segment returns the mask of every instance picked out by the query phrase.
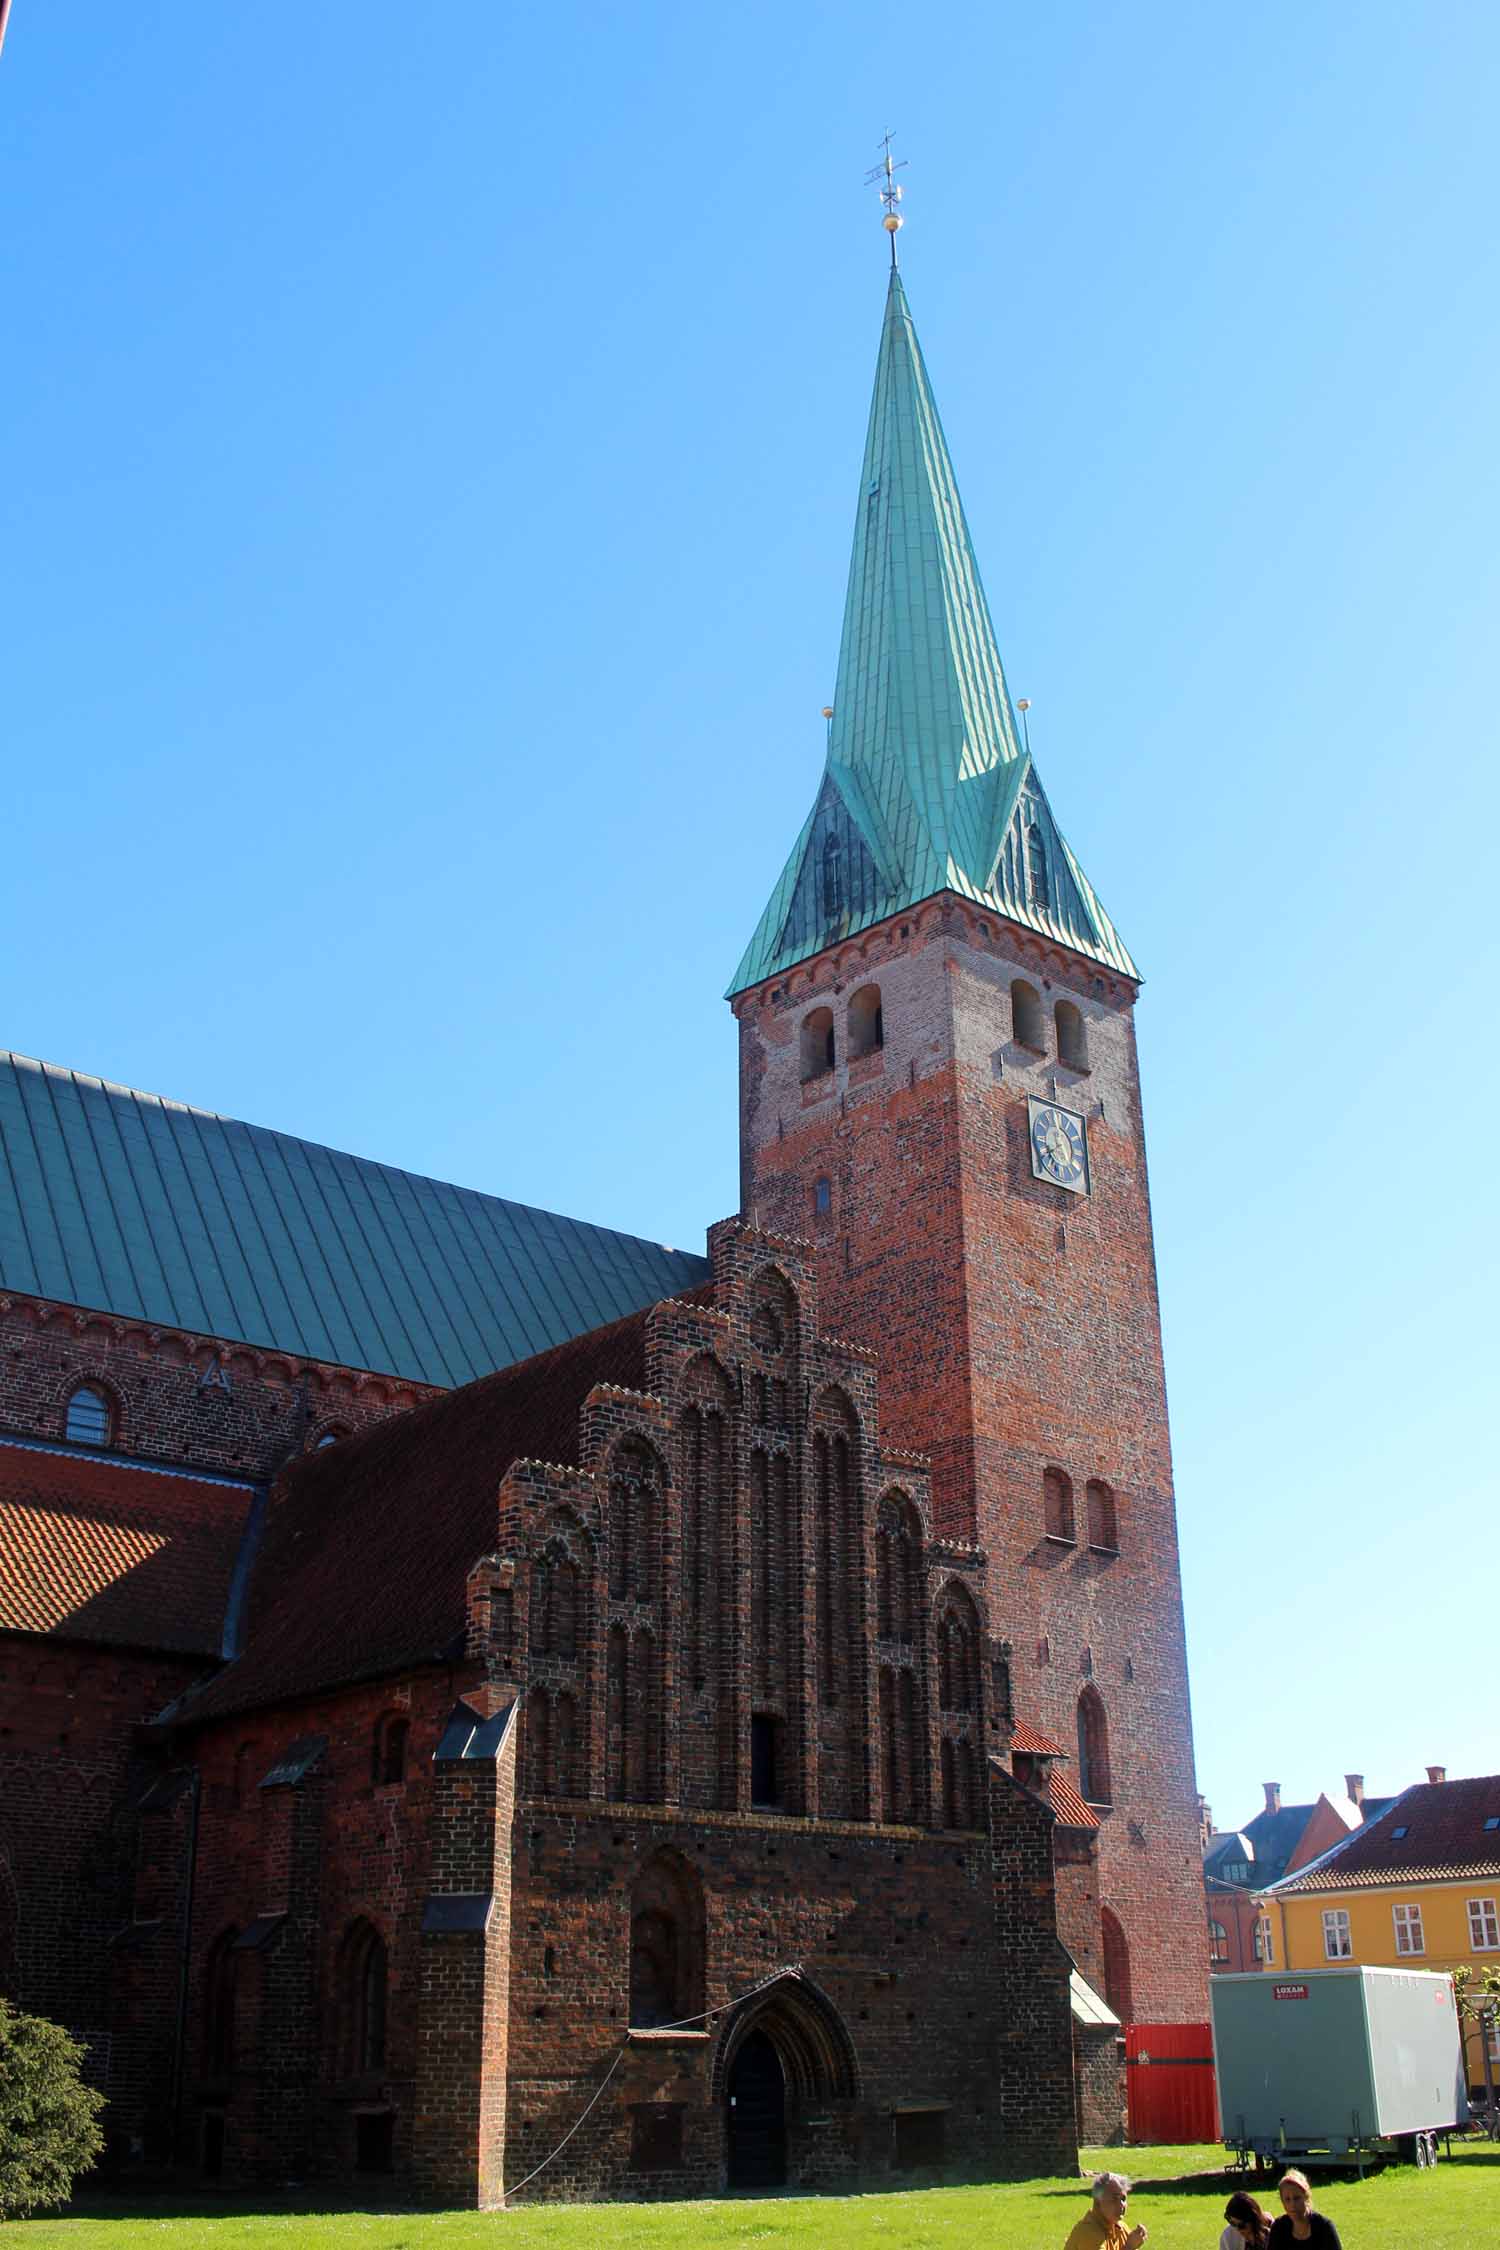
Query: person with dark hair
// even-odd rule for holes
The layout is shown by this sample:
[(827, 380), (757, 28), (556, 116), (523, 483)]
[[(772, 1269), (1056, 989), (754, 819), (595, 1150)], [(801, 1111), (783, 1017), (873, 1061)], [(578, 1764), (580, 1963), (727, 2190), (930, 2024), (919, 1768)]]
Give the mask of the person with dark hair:
[(1309, 2243), (1317, 2245), (1319, 2250), (1341, 2250), (1340, 2237), (1332, 2222), (1313, 2208), (1310, 2185), (1301, 2170), (1291, 2169), (1282, 2176), (1278, 2190), (1283, 2212), (1273, 2223), (1269, 2237), (1270, 2250), (1284, 2250), (1287, 2245)]
[(1270, 2240), (1272, 2222), (1256, 2198), (1245, 2191), (1237, 2191), (1229, 2197), (1224, 2214), (1226, 2223), (1221, 2236), (1219, 2250), (1265, 2250)]

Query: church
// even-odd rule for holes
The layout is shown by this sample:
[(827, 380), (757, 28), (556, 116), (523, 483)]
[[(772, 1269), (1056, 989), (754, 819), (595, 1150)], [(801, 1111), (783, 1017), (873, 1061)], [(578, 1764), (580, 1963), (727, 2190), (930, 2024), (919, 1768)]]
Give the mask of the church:
[(879, 342), (824, 772), (729, 987), (740, 1048), (741, 1208), (692, 1256), (18, 1056), (0, 1056), (0, 1992), (85, 2039), (116, 2161), (240, 2181), (371, 2176), (450, 2204), (894, 2185), (1072, 2170), (1078, 2143), (1120, 2133), (1120, 2027), (1205, 2019), (1207, 1966), (1173, 1488), (1134, 1024), (1140, 973), (1061, 830), (1015, 715), (937, 407), (893, 256)]

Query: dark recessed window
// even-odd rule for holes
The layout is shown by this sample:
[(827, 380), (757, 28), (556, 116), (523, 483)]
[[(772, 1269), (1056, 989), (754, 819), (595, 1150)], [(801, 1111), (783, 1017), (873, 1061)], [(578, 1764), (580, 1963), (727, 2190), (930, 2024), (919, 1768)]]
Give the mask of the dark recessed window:
[(390, 2174), (394, 2168), (394, 2112), (384, 2111), (357, 2114), (355, 2121), (356, 2143), (355, 2169), (361, 2173)]
[(819, 1176), (814, 1185), (814, 1207), (816, 1215), (828, 1215), (831, 1210), (831, 1184), (828, 1178)]
[(1393, 1840), (1397, 1840), (1405, 1838), (1408, 1833), (1408, 1828), (1405, 1824), (1393, 1828), (1391, 1833)]
[(1483, 1825), (1486, 1831), (1493, 1831), (1500, 1830), (1500, 1815), (1486, 1817)]
[(110, 1442), (112, 1431), (112, 1415), (111, 1402), (103, 1391), (90, 1384), (76, 1389), (67, 1402), (65, 1430), (66, 1441), (82, 1445), (105, 1446)]
[(941, 2165), (944, 2155), (945, 2114), (941, 2111), (897, 2112), (894, 2119), (893, 2167), (899, 2170), (925, 2169)]
[(751, 1804), (758, 1809), (778, 1809), (780, 1804), (779, 1778), (777, 1768), (777, 1721), (771, 1714), (757, 1713), (751, 1717)]
[(679, 2169), (683, 2163), (683, 2111), (680, 2105), (639, 2105), (632, 2108), (631, 2170)]

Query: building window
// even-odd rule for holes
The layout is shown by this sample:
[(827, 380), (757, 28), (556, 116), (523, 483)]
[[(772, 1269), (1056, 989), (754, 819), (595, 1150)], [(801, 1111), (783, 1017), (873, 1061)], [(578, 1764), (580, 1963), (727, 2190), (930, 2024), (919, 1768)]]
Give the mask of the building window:
[(1119, 1920), (1108, 1906), (1100, 1906), (1105, 1999), (1110, 2008), (1125, 2025), (1131, 2020), (1133, 2009), (1129, 1947)]
[(1216, 1919), (1209, 1918), (1210, 1958), (1212, 1965), (1223, 1965), (1228, 1963), (1230, 1956), (1227, 1928)]
[(1347, 1909), (1324, 1910), (1322, 1917), (1325, 1957), (1329, 1960), (1341, 1960), (1353, 1958), (1349, 1915)]
[(1011, 983), (1013, 1038), (1017, 1043), (1039, 1052), (1045, 1051), (1045, 1024), (1041, 999), (1035, 987), (1025, 980), (1017, 979)]
[(1071, 1481), (1059, 1468), (1049, 1467), (1044, 1472), (1044, 1515), (1046, 1536), (1052, 1539), (1074, 1543), (1074, 1513)]
[(1395, 1937), (1395, 1946), (1398, 1956), (1422, 1955), (1425, 1951), (1421, 1906), (1417, 1904), (1395, 1904), (1392, 1909)]
[(632, 2124), (630, 2166), (631, 2171), (677, 2170), (684, 2166), (682, 2105), (644, 2104), (631, 2106)]
[(405, 1781), (408, 1722), (401, 1714), (387, 1714), (377, 1723), (372, 1746), (372, 1784), (377, 1787), (397, 1785)]
[(1079, 1789), (1089, 1804), (1107, 1805), (1112, 1803), (1107, 1718), (1103, 1701), (1096, 1688), (1088, 1686), (1079, 1698), (1077, 1719), (1079, 1766)]
[(836, 832), (830, 831), (825, 839), (822, 854), (822, 876), (823, 912), (825, 921), (833, 921), (844, 913), (846, 902), (845, 853), (842, 840)]
[(819, 1176), (814, 1185), (814, 1210), (816, 1216), (825, 1216), (831, 1213), (831, 1181), (825, 1176)]
[(341, 1976), (344, 2022), (344, 2073), (346, 2077), (369, 2076), (381, 2071), (385, 2066), (388, 1970), (386, 1946), (377, 1929), (361, 1918), (350, 1927), (342, 1947)]
[(803, 1021), (800, 1030), (800, 1075), (803, 1083), (810, 1083), (832, 1071), (835, 1065), (835, 1036), (832, 1010), (825, 1005), (812, 1010)]
[(1055, 1006), (1054, 1015), (1059, 1060), (1067, 1067), (1080, 1071), (1087, 1071), (1088, 1065), (1084, 1022), (1081, 1012), (1073, 1002), (1061, 999)]
[(879, 986), (871, 985), (858, 990), (850, 999), (847, 1018), (848, 1055), (851, 1061), (881, 1049), (884, 1045), (882, 1000)]
[(67, 1441), (76, 1444), (101, 1447), (110, 1444), (113, 1433), (113, 1412), (111, 1399), (99, 1388), (92, 1385), (84, 1385), (75, 1390), (67, 1401), (64, 1435)]
[(1101, 1480), (1089, 1480), (1086, 1489), (1086, 1505), (1089, 1543), (1091, 1548), (1108, 1553), (1118, 1553), (1118, 1539), (1115, 1500), (1111, 1488)]
[(945, 2138), (945, 2113), (940, 2110), (896, 2111), (893, 2120), (893, 2169), (900, 2171), (927, 2169), (941, 2166), (944, 2160)]
[(1040, 824), (1033, 820), (1026, 829), (1026, 864), (1028, 897), (1032, 904), (1045, 908), (1050, 905), (1050, 891), (1046, 847)]
[(1471, 1949), (1477, 1951), (1500, 1949), (1500, 1923), (1494, 1898), (1478, 1898), (1467, 1901)]
[(773, 1714), (753, 1713), (751, 1719), (751, 1800), (753, 1808), (765, 1810), (779, 1809), (781, 1802), (777, 1754), (777, 1722)]
[(1273, 1964), (1275, 1960), (1273, 1926), (1270, 1916), (1262, 1916), (1257, 1919), (1254, 1934), (1254, 1956), (1257, 1961), (1267, 1965)]
[(206, 2075), (214, 2079), (226, 2078), (234, 2069), (236, 1993), (238, 1959), (236, 1951), (237, 1930), (233, 1925), (220, 1934), (209, 1950), (205, 1970), (204, 2046)]

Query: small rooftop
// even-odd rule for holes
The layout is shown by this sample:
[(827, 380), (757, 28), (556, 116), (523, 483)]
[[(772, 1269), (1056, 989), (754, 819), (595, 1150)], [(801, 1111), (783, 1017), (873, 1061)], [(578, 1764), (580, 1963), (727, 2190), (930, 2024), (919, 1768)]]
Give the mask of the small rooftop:
[(1369, 1820), (1315, 1861), (1274, 1886), (1281, 1894), (1378, 1887), (1395, 1882), (1500, 1875), (1500, 1775), (1418, 1784), (1394, 1798), (1376, 1818)]

